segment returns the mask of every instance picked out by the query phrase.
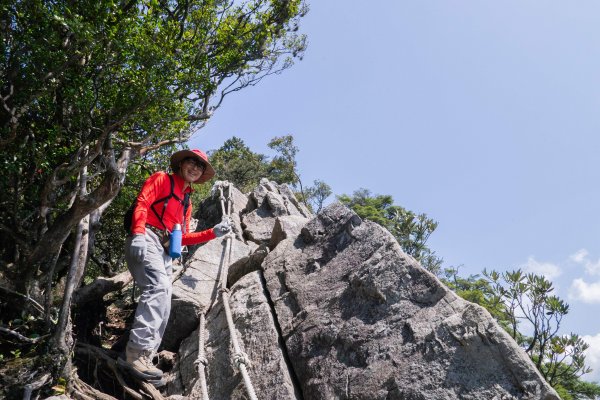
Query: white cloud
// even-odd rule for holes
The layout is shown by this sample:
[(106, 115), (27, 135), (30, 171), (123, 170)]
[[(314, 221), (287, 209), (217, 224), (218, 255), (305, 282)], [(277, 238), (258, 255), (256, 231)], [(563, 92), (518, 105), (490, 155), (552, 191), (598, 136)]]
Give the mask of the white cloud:
[(569, 295), (572, 299), (580, 300), (585, 303), (600, 303), (600, 282), (590, 283), (587, 282), (582, 279), (578, 278), (573, 281), (570, 288)]
[(589, 259), (589, 252), (585, 249), (580, 249), (575, 253), (570, 256), (570, 260), (585, 267), (587, 273), (591, 275), (600, 275), (600, 258), (595, 262)]
[(583, 379), (587, 381), (600, 381), (600, 332), (594, 336), (586, 335), (582, 336), (583, 340), (591, 346), (585, 351), (586, 357), (586, 365), (592, 368), (593, 371), (590, 373), (582, 376)]
[(522, 270), (527, 273), (533, 273), (538, 275), (542, 275), (551, 281), (555, 278), (561, 275), (562, 271), (557, 265), (550, 263), (543, 262), (539, 262), (530, 256), (525, 264), (521, 266)]
[(581, 249), (576, 252), (577, 253), (572, 254), (569, 258), (573, 261), (580, 264), (583, 264), (589, 253), (586, 249)]

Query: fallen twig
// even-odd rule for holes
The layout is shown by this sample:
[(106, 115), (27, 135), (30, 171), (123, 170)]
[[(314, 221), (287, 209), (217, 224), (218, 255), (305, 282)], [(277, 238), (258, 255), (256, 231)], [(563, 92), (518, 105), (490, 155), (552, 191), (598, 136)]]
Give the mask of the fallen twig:
[(23, 400), (30, 400), (32, 392), (39, 389), (50, 379), (51, 375), (49, 373), (45, 373), (47, 374), (42, 375), (39, 379), (29, 384), (25, 385), (24, 389)]
[(50, 335), (46, 335), (40, 336), (36, 338), (29, 338), (13, 330), (3, 327), (0, 326), (0, 332), (8, 334), (15, 337), (21, 341), (32, 344), (38, 343), (44, 339)]

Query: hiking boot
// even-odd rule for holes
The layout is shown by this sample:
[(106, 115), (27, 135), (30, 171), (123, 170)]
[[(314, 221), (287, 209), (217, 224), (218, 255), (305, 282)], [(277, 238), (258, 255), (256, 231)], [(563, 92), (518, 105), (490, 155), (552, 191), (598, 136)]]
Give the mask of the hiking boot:
[(162, 378), (163, 372), (152, 364), (151, 358), (152, 354), (152, 350), (139, 350), (133, 349), (127, 346), (125, 355), (126, 359), (118, 358), (118, 364), (126, 369), (139, 379), (151, 381), (158, 381)]

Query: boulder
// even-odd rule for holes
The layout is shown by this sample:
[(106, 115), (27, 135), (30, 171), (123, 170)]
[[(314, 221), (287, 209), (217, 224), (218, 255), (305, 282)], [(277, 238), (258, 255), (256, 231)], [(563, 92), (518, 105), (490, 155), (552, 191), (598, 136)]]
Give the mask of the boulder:
[(348, 398), (374, 399), (558, 399), (556, 393), (548, 386), (526, 354), (483, 308), (459, 298), (402, 251), (394, 237), (387, 231), (375, 223), (360, 220), (352, 211), (340, 204), (333, 204), (325, 209), (305, 226), (298, 237), (284, 240), (267, 256), (263, 264), (265, 278), (289, 357), (298, 378), (304, 398), (317, 399)]
[[(218, 238), (205, 244), (199, 248), (187, 259), (183, 273), (173, 283), (173, 289), (170, 318), (160, 347), (172, 351), (177, 351), (180, 342), (197, 328), (199, 322), (198, 313), (202, 310), (207, 310), (216, 299), (224, 266), (222, 261), (225, 254), (225, 239)], [(253, 248), (235, 239), (236, 245), (232, 246), (231, 263), (250, 256)]]
[[(458, 297), (402, 250), (393, 236), (377, 224), (363, 220), (340, 203), (331, 204), (310, 220), (308, 211), (292, 201), (289, 188), (263, 180), (260, 186), (246, 198), (239, 197), (235, 207), (242, 231), (232, 243), (232, 262), (227, 271), (231, 310), (240, 346), (251, 362), (248, 372), (258, 398), (275, 399), (443, 399), (526, 399), (559, 400), (557, 394), (544, 380), (526, 354), (484, 309)], [(168, 394), (199, 398), (197, 375), (194, 365), (198, 354), (198, 309), (206, 312), (206, 375), (210, 399), (247, 399), (241, 373), (233, 367), (233, 352), (221, 297), (218, 292), (219, 261), (224, 246), (216, 240), (197, 249), (188, 261), (184, 277), (175, 283), (173, 304), (174, 314), (164, 340), (171, 346), (178, 346), (178, 361), (169, 375)]]
[(258, 187), (249, 195), (249, 206), (243, 215), (242, 220), (244, 231), (244, 237), (248, 240), (260, 244), (269, 244), (271, 240), (271, 236), (277, 217), (290, 216), (295, 216), (306, 220), (313, 215), (303, 204), (298, 201), (293, 193), (287, 185), (282, 185), (263, 179)]

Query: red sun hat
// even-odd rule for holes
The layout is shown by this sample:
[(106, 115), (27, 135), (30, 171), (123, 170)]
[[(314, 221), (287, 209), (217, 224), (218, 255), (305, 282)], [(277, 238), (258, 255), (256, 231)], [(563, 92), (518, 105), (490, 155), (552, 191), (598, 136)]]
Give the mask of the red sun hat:
[(171, 156), (170, 163), (171, 169), (174, 171), (178, 169), (180, 162), (187, 158), (195, 158), (199, 160), (205, 167), (204, 171), (198, 180), (193, 183), (202, 183), (208, 181), (215, 175), (215, 171), (209, 162), (206, 154), (198, 149), (192, 149), (190, 150), (181, 150), (175, 153)]

